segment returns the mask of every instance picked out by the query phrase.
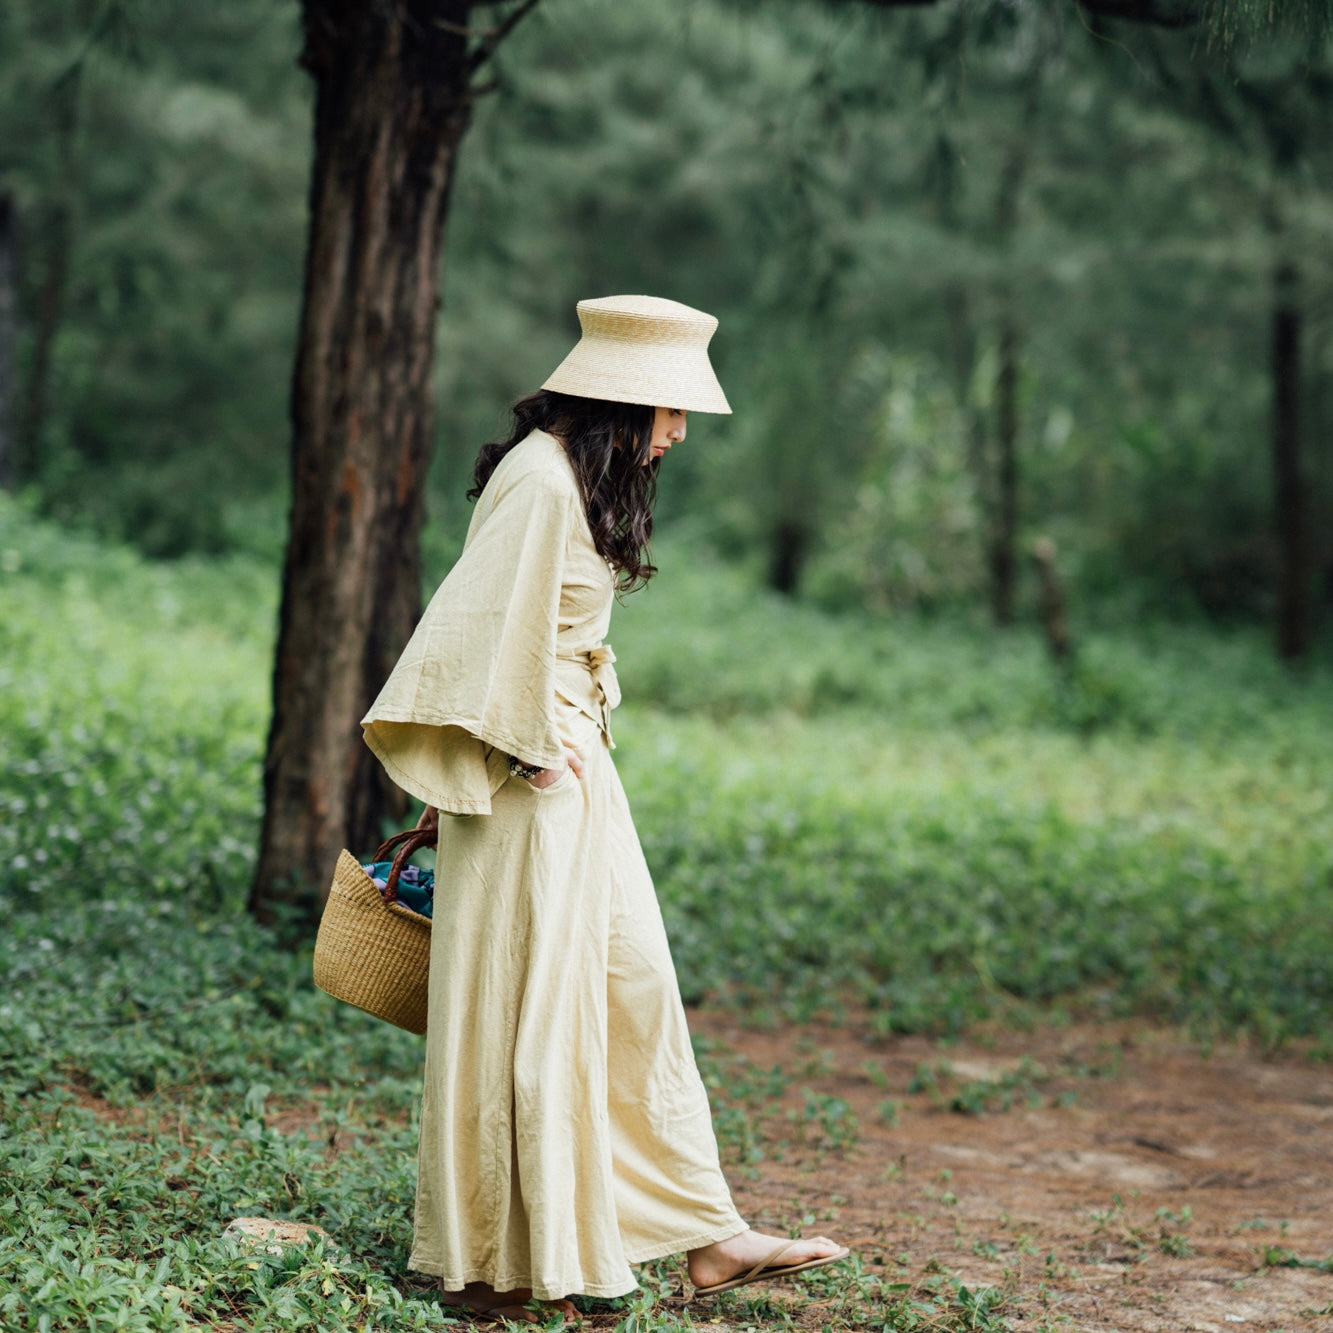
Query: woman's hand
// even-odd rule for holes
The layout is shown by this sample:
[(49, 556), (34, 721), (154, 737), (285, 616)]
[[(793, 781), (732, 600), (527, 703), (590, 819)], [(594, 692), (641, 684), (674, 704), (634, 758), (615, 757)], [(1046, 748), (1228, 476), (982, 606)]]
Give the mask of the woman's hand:
[(423, 830), (438, 830), (439, 820), (439, 810), (427, 804), (424, 808), (415, 828)]
[(581, 780), (583, 775), (583, 763), (577, 750), (567, 742), (563, 742), (566, 760), (565, 768), (556, 768), (544, 769), (536, 776), (527, 780), (532, 787), (539, 790), (553, 785), (567, 769), (572, 769), (576, 778)]

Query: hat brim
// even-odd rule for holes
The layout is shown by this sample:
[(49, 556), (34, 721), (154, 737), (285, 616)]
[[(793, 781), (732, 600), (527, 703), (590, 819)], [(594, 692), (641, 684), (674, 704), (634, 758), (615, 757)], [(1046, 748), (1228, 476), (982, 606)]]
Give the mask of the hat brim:
[(619, 339), (600, 338), (586, 334), (544, 383), (541, 388), (581, 397), (714, 414), (731, 414), (732, 410), (703, 348), (664, 346), (639, 347)]

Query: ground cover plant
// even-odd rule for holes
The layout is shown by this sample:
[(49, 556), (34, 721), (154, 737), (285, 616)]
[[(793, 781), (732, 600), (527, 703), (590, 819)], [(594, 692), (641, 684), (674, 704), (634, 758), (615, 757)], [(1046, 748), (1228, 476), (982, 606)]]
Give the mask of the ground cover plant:
[[(1053, 674), (1033, 634), (997, 636), (965, 623), (841, 618), (756, 595), (741, 578), (667, 544), (662, 581), (620, 610), (613, 634), (630, 703), (617, 718), (618, 758), (656, 874), (687, 998), (759, 1023), (854, 1020), (872, 1039), (1100, 1017), (1175, 1022), (1210, 1040), (1241, 1033), (1268, 1050), (1298, 1045), (1327, 1056), (1333, 925), (1319, 907), (1333, 884), (1333, 683), (1326, 672), (1287, 676), (1255, 637), (1184, 627), (1091, 628), (1073, 674)], [(161, 566), (37, 522), (7, 502), (0, 509), (0, 976), (0, 1328), (427, 1328), (445, 1320), (429, 1292), (402, 1274), (410, 1226), (419, 1044), (314, 992), (306, 951), (284, 949), (241, 911), (256, 833), (274, 593), (272, 571), (246, 560)], [(702, 1043), (724, 1143), (737, 1168), (792, 1141), (833, 1154), (851, 1151), (858, 1133), (845, 1098), (816, 1086), (816, 1070), (745, 1076)], [(890, 1276), (857, 1270), (850, 1303), (813, 1276), (806, 1290), (838, 1327), (1003, 1328), (1023, 1300), (909, 1267)], [(985, 1115), (1047, 1096), (1035, 1067), (987, 1085), (928, 1063), (919, 1090)], [(334, 1237), (281, 1255), (252, 1252), (220, 1237), (227, 1219), (246, 1213), (318, 1222)], [(661, 1296), (677, 1275), (654, 1265), (633, 1301), (590, 1307), (596, 1321), (648, 1329), (687, 1318)], [(761, 1296), (723, 1307), (733, 1323), (778, 1328), (793, 1317), (782, 1301)], [(885, 1088), (876, 1098), (887, 1124), (906, 1090)], [(780, 1115), (757, 1108), (794, 1097)]]

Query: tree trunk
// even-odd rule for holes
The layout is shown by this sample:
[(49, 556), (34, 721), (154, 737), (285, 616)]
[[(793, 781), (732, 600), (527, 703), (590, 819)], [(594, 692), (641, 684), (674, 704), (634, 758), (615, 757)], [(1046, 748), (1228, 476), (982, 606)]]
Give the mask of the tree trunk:
[(785, 519), (775, 523), (771, 539), (769, 574), (768, 582), (771, 589), (788, 596), (793, 596), (797, 590), (807, 554), (809, 534), (807, 527), (797, 520)]
[[(40, 259), (43, 274), (36, 293), (32, 331), (32, 344), (22, 417), (17, 432), (16, 472), (20, 481), (37, 474), (46, 424), (56, 340), (63, 321), (75, 232), (76, 183), (81, 179), (81, 163), (78, 148), (83, 66), (79, 62), (58, 82), (54, 94), (54, 138), (60, 168), (44, 213), (30, 228), (30, 236), (41, 236)], [(29, 259), (37, 259), (39, 252), (35, 244), (29, 248)]]
[(52, 207), (43, 231), (44, 273), (36, 294), (31, 350), (23, 415), (18, 434), (17, 470), (21, 480), (34, 475), (38, 469), (46, 423), (56, 339), (63, 321), (73, 239), (72, 209), (61, 200)]
[(18, 480), (18, 461), (15, 434), (15, 350), (17, 327), (17, 245), (14, 201), (10, 193), (0, 193), (0, 489), (14, 491)]
[(996, 374), (993, 503), (988, 525), (988, 559), (992, 618), (998, 626), (1008, 626), (1013, 621), (1017, 570), (1019, 460), (1018, 455), (1018, 388), (1021, 345), (1017, 309), (1017, 286), (1010, 270), (1013, 241), (1020, 225), (1019, 206), (1038, 130), (1043, 80), (1052, 35), (1043, 28), (1038, 34), (1024, 88), (1020, 119), (1002, 166), (995, 202), (995, 227), (1003, 272), (998, 285), (998, 362)]
[(1273, 383), (1272, 437), (1276, 523), (1279, 552), (1277, 634), (1278, 655), (1287, 660), (1303, 659), (1310, 651), (1312, 631), (1311, 577), (1301, 465), (1300, 408), (1301, 316), (1298, 291), (1299, 277), (1295, 264), (1284, 260), (1275, 268), (1271, 356)]
[(1019, 482), (1017, 397), (1019, 362), (1019, 332), (1012, 311), (1006, 310), (1001, 316), (995, 396), (996, 429), (995, 434), (995, 506), (991, 528), (989, 559), (992, 615), (996, 625), (1012, 624), (1014, 613)]
[(315, 143), (303, 309), (292, 386), (292, 502), (273, 690), (274, 706), (264, 770), (265, 813), (250, 909), (268, 923), (284, 910), (312, 918), (322, 901), (339, 848), (373, 849), (385, 815), (402, 815), (406, 798), (388, 783), (360, 738), (359, 722), (411, 632), (420, 611), (419, 537), (423, 519), (422, 493), (432, 439), (431, 378), (445, 213), (456, 156), (470, 114), (469, 0), (399, 0), (393, 5), (368, 5), (352, 0), (304, 0), (305, 65), (316, 80)]
[(1040, 538), (1033, 544), (1032, 553), (1038, 572), (1040, 587), (1039, 607), (1048, 650), (1057, 665), (1067, 668), (1073, 665), (1074, 646), (1069, 627), (1065, 591), (1056, 566), (1057, 551), (1054, 542), (1047, 538)]

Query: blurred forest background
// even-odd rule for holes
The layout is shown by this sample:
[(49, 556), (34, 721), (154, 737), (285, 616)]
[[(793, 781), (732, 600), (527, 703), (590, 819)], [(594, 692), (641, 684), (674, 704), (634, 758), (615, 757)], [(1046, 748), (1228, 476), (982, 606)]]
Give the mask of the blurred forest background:
[[(313, 990), (311, 922), (338, 848), (368, 850), (410, 814), (375, 785), (356, 723), (448, 565), (471, 509), (462, 497), (477, 447), (507, 425), (508, 404), (539, 384), (577, 336), (574, 302), (589, 295), (647, 291), (691, 303), (720, 319), (712, 351), (733, 417), (696, 416), (663, 469), (655, 552), (661, 576), (615, 611), (612, 637), (623, 668), (616, 762), (630, 794), (689, 1002), (743, 1015), (747, 1023), (845, 1023), (862, 1043), (887, 1124), (917, 1085), (892, 1076), (894, 1043), (1086, 1023), (1116, 1046), (1140, 1025), (1179, 1025), (1207, 1048), (1231, 1040), (1333, 1060), (1333, 12), (1326, 0), (10, 0), (0, 7), (0, 1326), (84, 1332), (311, 1327), (439, 1328), (435, 1295), (406, 1276), (421, 1047), (415, 1039)], [(995, 1231), (984, 1287), (960, 1279), (957, 1254), (895, 1239), (811, 1328), (1067, 1327), (1045, 1272)], [(870, 1180), (848, 1102), (796, 1087), (799, 1105), (764, 1118), (776, 1094), (701, 1047), (729, 1168), (814, 1150), (829, 1195)], [(428, 207), (416, 251), (384, 227), (420, 183), (445, 179), (457, 144), (436, 310)], [(337, 1237), (258, 1257), (217, 1234), (238, 1212), (316, 1221)], [(1302, 1181), (1314, 1225), (1291, 1229), (1261, 1265), (1327, 1273), (1327, 1209)], [(644, 1270), (644, 1288), (601, 1327), (689, 1329), (660, 1303), (674, 1289), (670, 1261)], [(339, 304), (306, 283), (311, 218), (362, 286)], [(396, 172), (373, 112), (394, 102), (429, 167)], [(397, 52), (416, 85), (386, 78), (356, 24), (411, 34)], [(739, 1326), (794, 1328), (788, 1306), (742, 1295), (724, 1307)], [(1009, 1108), (1012, 1088), (980, 1083), (950, 1114)], [(1160, 1238), (1174, 1264), (1189, 1254), (1179, 1234)]]
[[(464, 142), (448, 223), (436, 385), (437, 446), (429, 485), (428, 576), (440, 574), (469, 517), (460, 493), (478, 444), (500, 430), (508, 403), (542, 379), (572, 341), (577, 298), (626, 290), (664, 293), (717, 313), (716, 365), (737, 409), (733, 419), (697, 420), (662, 489), (661, 518), (778, 589), (838, 609), (989, 607), (998, 620), (1029, 614), (1041, 586), (1028, 563), (1033, 539), (1048, 537), (1075, 613), (1091, 620), (1140, 614), (1264, 621), (1277, 615), (1285, 575), (1307, 601), (1285, 651), (1307, 653), (1313, 608), (1333, 601), (1333, 469), (1325, 446), (1333, 420), (1333, 53), (1308, 8), (1280, 5), (1290, 22), (1170, 26), (1110, 21), (1070, 3), (944, 3), (919, 7), (707, 0), (669, 6), (565, 0), (539, 5), (505, 41)], [(222, 6), (62, 2), (7, 5), (0, 19), (0, 178), (5, 296), (0, 306), (0, 475), (39, 512), (164, 557), (243, 550), (276, 561), (285, 539), (289, 431), (286, 408), (300, 290), (312, 114), (295, 7), (248, 0)], [(1297, 502), (1280, 494), (1277, 430), (1300, 433)]]

